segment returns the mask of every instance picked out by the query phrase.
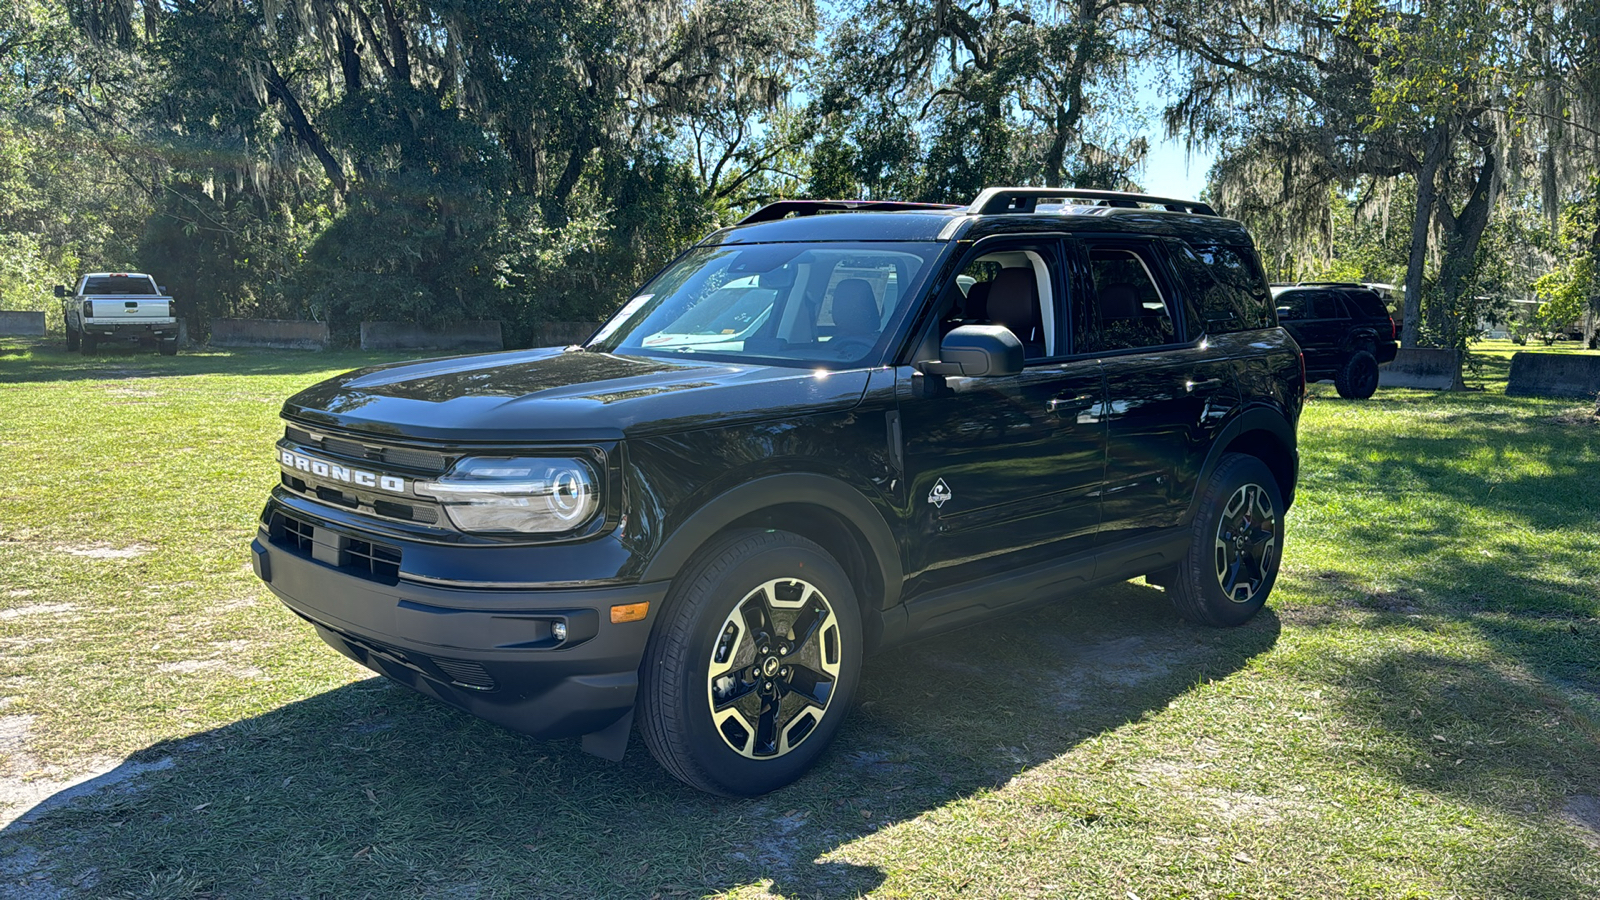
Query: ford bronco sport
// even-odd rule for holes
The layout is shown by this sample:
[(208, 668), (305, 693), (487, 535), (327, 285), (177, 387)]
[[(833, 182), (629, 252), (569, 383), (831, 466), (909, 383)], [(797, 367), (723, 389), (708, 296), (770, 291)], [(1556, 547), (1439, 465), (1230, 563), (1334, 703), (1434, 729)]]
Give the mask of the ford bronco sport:
[(660, 272), (582, 345), (398, 364), (353, 371), (288, 399), (276, 458), (281, 470), (251, 549), (256, 574), (333, 648), (395, 681), (507, 727), (539, 737), (580, 736), (588, 751), (619, 760), (636, 718), (652, 755), (677, 778), (711, 792), (752, 796), (792, 782), (817, 760), (849, 711), (865, 653), (1039, 602), (1092, 601), (1091, 587), (1142, 576), (1165, 589), (1182, 615), (1201, 624), (1238, 626), (1262, 608), (1277, 575), (1297, 472), (1296, 425), (1306, 389), (1299, 349), (1277, 320), (1249, 234), (1202, 203), (1075, 189), (990, 188), (967, 207), (856, 201), (781, 201), (707, 237)]

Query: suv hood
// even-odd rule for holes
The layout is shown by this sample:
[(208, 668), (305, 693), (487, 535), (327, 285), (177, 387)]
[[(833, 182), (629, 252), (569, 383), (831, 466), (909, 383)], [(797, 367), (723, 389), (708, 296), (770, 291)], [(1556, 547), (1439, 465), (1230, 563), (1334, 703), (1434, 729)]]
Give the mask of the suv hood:
[(859, 403), (868, 382), (869, 370), (830, 371), (731, 363), (624, 356), (586, 351), (545, 348), (533, 350), (421, 361), (357, 370), (316, 385), (287, 400), (282, 415), (312, 425), (384, 436), (459, 443), (614, 440), (630, 436), (845, 409)]

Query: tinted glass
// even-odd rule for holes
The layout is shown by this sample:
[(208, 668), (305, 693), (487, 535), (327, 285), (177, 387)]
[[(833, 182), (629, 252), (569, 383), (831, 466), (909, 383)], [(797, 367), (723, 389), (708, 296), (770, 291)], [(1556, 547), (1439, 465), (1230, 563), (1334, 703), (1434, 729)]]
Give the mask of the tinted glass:
[(1312, 292), (1315, 318), (1326, 319), (1347, 318), (1339, 301), (1339, 295), (1332, 291), (1319, 291)]
[(1173, 343), (1176, 339), (1174, 311), (1158, 285), (1155, 274), (1158, 264), (1148, 246), (1090, 246), (1089, 251), (1090, 272), (1095, 291), (1094, 302), (1099, 328), (1090, 334), (1080, 349), (1086, 352), (1108, 351)]
[(628, 354), (744, 359), (770, 364), (801, 366), (850, 365), (873, 355), (923, 279), (928, 262), (943, 246), (935, 243), (812, 243), (746, 245), (698, 248), (685, 255), (645, 287), (597, 333), (588, 346), (592, 349)]
[(1184, 286), (1195, 298), (1208, 333), (1222, 333), (1270, 327), (1276, 324), (1272, 297), (1253, 249), (1246, 247), (1211, 245), (1185, 245), (1174, 254)]
[(1388, 318), (1389, 312), (1382, 298), (1376, 292), (1365, 290), (1348, 290), (1344, 292), (1347, 304), (1353, 311), (1365, 317)]
[(84, 296), (107, 295), (157, 295), (156, 285), (148, 276), (108, 275), (88, 277), (83, 292)]
[(1291, 291), (1280, 294), (1276, 299), (1278, 316), (1284, 320), (1299, 320), (1312, 318), (1313, 314), (1311, 305), (1312, 293), (1307, 291)]

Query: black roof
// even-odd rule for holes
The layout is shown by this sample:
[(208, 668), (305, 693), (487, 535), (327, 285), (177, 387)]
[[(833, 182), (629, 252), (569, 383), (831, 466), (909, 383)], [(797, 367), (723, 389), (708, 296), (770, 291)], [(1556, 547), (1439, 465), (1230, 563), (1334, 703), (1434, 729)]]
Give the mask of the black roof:
[[(791, 242), (976, 240), (1004, 234), (1078, 233), (1159, 235), (1234, 244), (1251, 242), (1241, 223), (1215, 215), (1206, 204), (1113, 192), (1081, 192), (1085, 196), (1114, 198), (1101, 204), (1014, 204), (1020, 211), (977, 214), (974, 206), (939, 208), (932, 205), (838, 201), (779, 201), (748, 217), (744, 223), (715, 231), (701, 242), (706, 245)], [(980, 196), (980, 200), (1001, 190), (1047, 196), (1054, 194), (1041, 189), (991, 189)], [(1136, 203), (1157, 204), (1157, 208), (1140, 207)]]

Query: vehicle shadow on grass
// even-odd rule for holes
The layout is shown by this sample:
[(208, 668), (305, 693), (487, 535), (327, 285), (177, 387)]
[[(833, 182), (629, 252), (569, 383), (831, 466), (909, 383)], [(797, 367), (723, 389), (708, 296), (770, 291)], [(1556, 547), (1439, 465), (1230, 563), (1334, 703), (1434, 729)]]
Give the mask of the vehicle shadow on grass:
[(150, 747), (124, 765), (170, 764), (108, 789), (35, 808), (0, 834), (0, 880), (35, 877), (70, 897), (127, 892), (157, 896), (700, 896), (755, 883), (785, 895), (853, 896), (878, 886), (885, 873), (828, 857), (858, 838), (994, 788), (1096, 736), (1157, 711), (1197, 684), (1233, 673), (1276, 644), (1280, 621), (1270, 609), (1239, 630), (1200, 629), (1179, 622), (1158, 590), (1127, 583), (885, 653), (868, 662), (858, 707), (816, 769), (792, 787), (754, 800), (711, 797), (679, 784), (654, 765), (636, 734), (625, 762), (616, 765), (583, 754), (574, 742), (533, 742), (376, 679), (358, 682), (207, 733)]
[(162, 357), (154, 349), (120, 345), (101, 346), (93, 357), (66, 351), (59, 340), (27, 341), (0, 338), (0, 384), (64, 382), (116, 378), (173, 377), (201, 375), (287, 376), (346, 370), (387, 363), (453, 355), (445, 351), (280, 350), (245, 348), (202, 348), (182, 351), (175, 357)]

